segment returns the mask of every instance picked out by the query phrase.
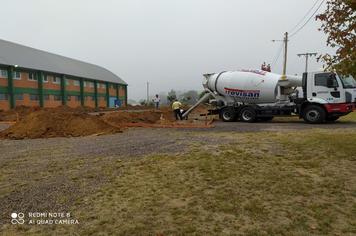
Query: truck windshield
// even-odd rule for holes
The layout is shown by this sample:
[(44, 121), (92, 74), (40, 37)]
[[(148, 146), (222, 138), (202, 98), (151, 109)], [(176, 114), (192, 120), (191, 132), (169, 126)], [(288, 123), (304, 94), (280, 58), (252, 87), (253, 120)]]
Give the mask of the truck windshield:
[(346, 76), (340, 75), (340, 78), (343, 84), (344, 88), (356, 88), (356, 82), (354, 78), (352, 77), (354, 76), (348, 75)]

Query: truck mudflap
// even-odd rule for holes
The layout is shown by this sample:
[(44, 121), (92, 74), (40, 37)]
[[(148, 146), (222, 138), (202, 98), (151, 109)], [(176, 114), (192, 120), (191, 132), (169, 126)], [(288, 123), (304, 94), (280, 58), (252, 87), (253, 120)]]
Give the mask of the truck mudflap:
[(354, 104), (350, 103), (341, 103), (337, 104), (324, 104), (324, 106), (328, 113), (349, 113), (356, 109)]

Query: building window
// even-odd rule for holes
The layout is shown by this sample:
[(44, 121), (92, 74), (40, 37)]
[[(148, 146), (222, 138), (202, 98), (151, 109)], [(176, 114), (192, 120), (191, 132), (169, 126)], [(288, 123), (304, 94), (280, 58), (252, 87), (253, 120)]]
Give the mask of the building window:
[(15, 94), (15, 100), (24, 100), (23, 95), (24, 94)]
[(93, 88), (94, 87), (94, 83), (92, 82), (88, 82), (90, 88)]
[(38, 94), (30, 94), (30, 99), (31, 101), (35, 101), (39, 100), (39, 98)]
[(67, 97), (67, 101), (71, 101), (71, 96), (69, 94)]
[(0, 93), (0, 100), (8, 100), (8, 94)]
[(61, 101), (62, 100), (60, 95), (54, 95), (54, 101)]
[(80, 86), (80, 82), (78, 80), (74, 80), (74, 85), (76, 86)]
[(29, 75), (28, 80), (33, 81), (37, 81), (37, 79), (35, 75), (35, 73), (31, 72), (29, 72), (28, 75), (28, 77)]
[(47, 94), (44, 95), (44, 100), (50, 100), (49, 97), (49, 95)]
[(53, 83), (58, 84), (60, 84), (60, 77), (58, 77), (54, 76), (53, 79)]
[(101, 88), (106, 89), (106, 84), (102, 83), (101, 86)]
[(7, 78), (8, 77), (7, 70), (0, 70), (0, 77), (5, 78)]
[(66, 79), (66, 84), (67, 86), (71, 85), (71, 81), (68, 79)]
[(77, 95), (76, 97), (75, 95), (75, 100), (78, 101), (82, 100), (81, 99), (81, 97)]
[(47, 83), (48, 82), (48, 78), (47, 75), (44, 75), (43, 78), (43, 82)]
[(17, 71), (14, 71), (13, 75), (13, 79), (20, 80), (21, 80), (21, 72)]

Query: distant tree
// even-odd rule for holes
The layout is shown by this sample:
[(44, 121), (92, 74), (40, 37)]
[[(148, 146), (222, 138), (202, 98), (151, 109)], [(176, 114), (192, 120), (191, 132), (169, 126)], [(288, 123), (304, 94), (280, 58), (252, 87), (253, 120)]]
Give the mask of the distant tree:
[(170, 90), (172, 91), (168, 92), (167, 100), (170, 102), (172, 102), (176, 99), (177, 99), (176, 91), (172, 89)]
[(198, 96), (199, 98), (198, 92), (194, 90), (191, 90), (186, 92), (182, 94), (181, 93), (180, 100), (183, 102), (187, 104), (193, 105), (194, 104), (198, 101)]
[(327, 45), (334, 48), (337, 48), (335, 55), (326, 54), (321, 56), (320, 59), (325, 63), (327, 68), (334, 69), (344, 74), (350, 74), (356, 77), (356, 33), (355, 35), (356, 27), (356, 0), (327, 0), (327, 8), (324, 13), (317, 15), (316, 19), (322, 22), (321, 30), (328, 35), (327, 41)]

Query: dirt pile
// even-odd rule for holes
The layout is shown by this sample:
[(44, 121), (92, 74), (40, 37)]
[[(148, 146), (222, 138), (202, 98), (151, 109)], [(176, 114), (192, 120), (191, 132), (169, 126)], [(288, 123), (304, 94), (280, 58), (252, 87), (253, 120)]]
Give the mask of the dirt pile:
[(63, 137), (76, 137), (80, 136), (108, 134), (121, 132), (120, 128), (108, 124), (99, 118), (99, 117), (80, 112), (75, 112), (60, 108), (54, 109), (47, 109), (35, 111), (29, 114), (9, 128), (0, 133), (0, 137), (5, 138), (13, 139), (36, 138)]
[(73, 108), (66, 106), (61, 106), (54, 108), (41, 108), (37, 106), (33, 107), (21, 106), (17, 106), (16, 108), (6, 111), (0, 111), (0, 121), (7, 122), (14, 122), (22, 120), (25, 117), (31, 113), (41, 110), (51, 111), (66, 112), (71, 112), (80, 113), (93, 112), (97, 110), (95, 108), (85, 107), (81, 107)]
[(37, 111), (41, 109), (40, 107), (31, 107), (23, 106), (19, 106), (14, 109), (6, 111), (0, 111), (0, 121), (9, 122), (14, 122), (20, 120), (27, 115), (35, 111)]
[(101, 119), (107, 123), (114, 126), (125, 127), (139, 127), (168, 128), (198, 128), (211, 127), (211, 122), (206, 121), (190, 120), (176, 121), (172, 111), (168, 108), (164, 108), (166, 109), (143, 111), (120, 111), (105, 113), (100, 114)]
[(131, 126), (128, 124), (137, 124), (135, 125), (144, 124), (154, 124), (156, 123), (160, 120), (161, 116), (161, 112), (152, 111), (132, 112), (123, 111), (120, 111), (116, 112), (106, 113), (101, 116), (101, 119), (110, 124), (115, 126), (119, 125), (120, 126)]
[(68, 137), (73, 137), (93, 135), (117, 133), (126, 128), (131, 127), (176, 128), (193, 127), (199, 128), (210, 127), (212, 123), (202, 120), (197, 113), (197, 118), (181, 121), (176, 121), (171, 108), (167, 107), (163, 107), (159, 110), (149, 109), (151, 110), (124, 110), (98, 111), (93, 108), (81, 107), (75, 108), (71, 108), (67, 106), (62, 106), (55, 108), (42, 108), (36, 107), (32, 108), (26, 107), (19, 107), (10, 111), (0, 113), (0, 117), (5, 121), (15, 121), (16, 123), (6, 130), (0, 133), (0, 138), (18, 139), (33, 138)]

